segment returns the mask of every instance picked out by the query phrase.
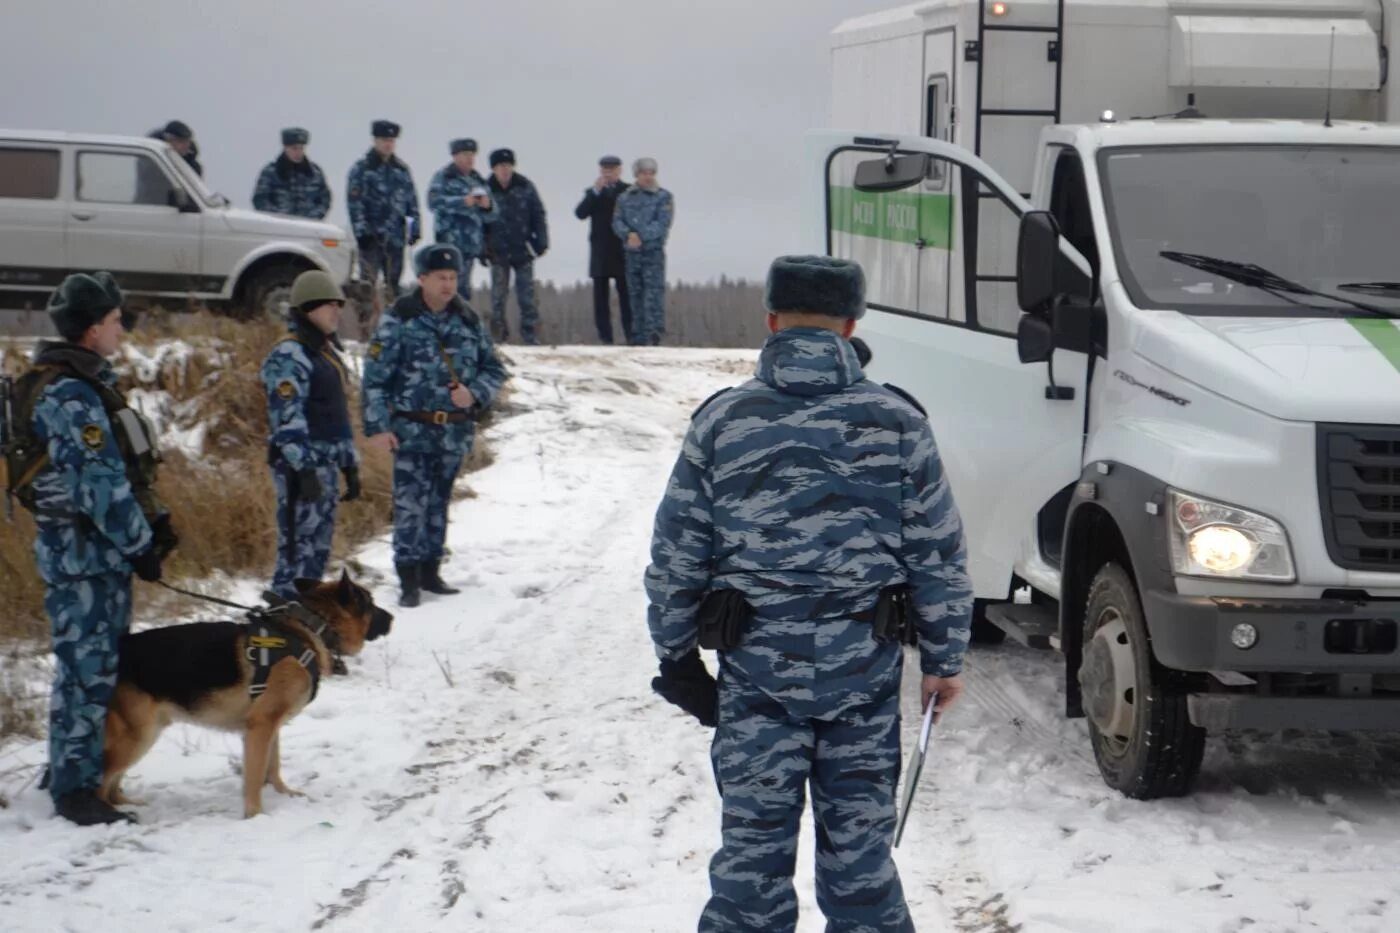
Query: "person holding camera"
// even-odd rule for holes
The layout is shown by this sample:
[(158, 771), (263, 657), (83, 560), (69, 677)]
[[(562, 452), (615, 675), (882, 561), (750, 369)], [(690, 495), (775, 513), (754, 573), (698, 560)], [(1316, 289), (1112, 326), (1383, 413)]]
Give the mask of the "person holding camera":
[(593, 284), (595, 324), (600, 343), (611, 345), (614, 341), (610, 309), (610, 281), (616, 285), (623, 342), (631, 342), (633, 328), (622, 239), (613, 231), (612, 220), (618, 197), (631, 186), (621, 179), (623, 161), (615, 155), (605, 155), (599, 159), (599, 175), (575, 208), (576, 218), (590, 221), (590, 261), (589, 274)]
[(402, 128), (390, 120), (377, 120), (372, 124), (373, 144), (371, 150), (352, 167), (348, 177), (347, 200), (353, 231), (359, 251), (362, 274), (372, 289), (381, 276), (393, 295), (398, 297), (403, 270), (405, 244), (411, 247), (421, 239), (421, 223), (417, 193), (409, 167), (394, 154)]
[(475, 168), (478, 150), (476, 139), (461, 138), (452, 141), (449, 146), (452, 161), (433, 175), (428, 194), (428, 205), (433, 214), (436, 242), (455, 246), (462, 256), (462, 268), (457, 280), (458, 295), (470, 306), (471, 297), (471, 274), (474, 263), (484, 255), (487, 225), (496, 223), (500, 215), (488, 189), (487, 182)]

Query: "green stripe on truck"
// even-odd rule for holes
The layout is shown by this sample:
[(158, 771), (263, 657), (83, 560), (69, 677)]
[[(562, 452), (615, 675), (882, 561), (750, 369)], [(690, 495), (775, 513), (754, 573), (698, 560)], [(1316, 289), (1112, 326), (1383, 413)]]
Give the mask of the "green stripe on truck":
[(845, 233), (910, 244), (922, 239), (925, 247), (951, 250), (953, 242), (953, 199), (952, 195), (911, 192), (876, 193), (859, 191), (851, 187), (829, 186), (832, 230)]
[(1390, 363), (1393, 367), (1400, 371), (1400, 330), (1392, 320), (1377, 318), (1349, 318), (1351, 323)]

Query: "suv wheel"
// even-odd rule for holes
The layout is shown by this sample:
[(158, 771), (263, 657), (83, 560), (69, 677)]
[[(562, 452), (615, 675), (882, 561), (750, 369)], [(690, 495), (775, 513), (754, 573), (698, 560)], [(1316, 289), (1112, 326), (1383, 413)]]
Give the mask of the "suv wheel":
[(246, 287), (244, 294), (244, 300), (236, 310), (239, 316), (245, 319), (264, 317), (285, 322), (290, 316), (290, 295), (293, 282), (304, 269), (293, 264), (279, 264), (259, 271)]

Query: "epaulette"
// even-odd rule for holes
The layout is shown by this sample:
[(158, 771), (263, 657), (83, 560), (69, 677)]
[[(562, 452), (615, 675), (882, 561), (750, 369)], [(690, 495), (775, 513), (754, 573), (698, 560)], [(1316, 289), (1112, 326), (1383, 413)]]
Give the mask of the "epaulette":
[(695, 420), (700, 414), (709, 404), (722, 395), (732, 390), (734, 387), (730, 386), (719, 390), (708, 397), (692, 412), (691, 421)]
[(929, 415), (924, 407), (912, 394), (897, 386), (886, 382), (883, 387), (899, 396), (910, 404), (926, 418)]

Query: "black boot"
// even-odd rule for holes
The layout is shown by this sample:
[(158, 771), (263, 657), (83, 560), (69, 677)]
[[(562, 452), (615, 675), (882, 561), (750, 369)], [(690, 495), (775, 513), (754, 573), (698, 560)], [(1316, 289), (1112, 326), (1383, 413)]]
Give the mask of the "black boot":
[(401, 584), (401, 594), (398, 605), (402, 607), (410, 608), (419, 606), (421, 602), (420, 581), (420, 565), (416, 563), (397, 563), (396, 568)]
[(117, 810), (98, 798), (94, 789), (84, 789), (71, 792), (58, 799), (55, 803), (56, 814), (80, 826), (102, 825), (125, 822), (134, 824), (137, 820), (133, 815)]
[(420, 564), (421, 580), (421, 587), (427, 592), (438, 595), (452, 595), (460, 593), (460, 589), (449, 586), (442, 579), (440, 575), (441, 560), (436, 561), (426, 561)]

